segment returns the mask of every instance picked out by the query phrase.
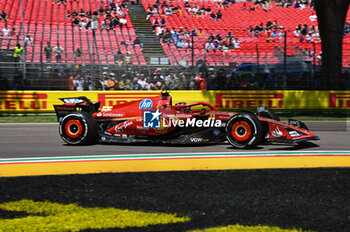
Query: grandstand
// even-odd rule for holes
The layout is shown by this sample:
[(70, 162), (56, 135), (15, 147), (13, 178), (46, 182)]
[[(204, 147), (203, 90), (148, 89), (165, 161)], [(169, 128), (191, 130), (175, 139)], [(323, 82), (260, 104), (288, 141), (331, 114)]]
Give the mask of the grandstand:
[[(313, 49), (316, 54), (320, 54), (320, 44), (317, 40), (315, 47), (313, 43), (301, 42), (299, 38), (294, 37), (293, 32), (296, 26), (305, 24), (317, 26), (315, 22), (311, 22), (309, 18), (313, 11), (310, 7), (299, 8), (289, 7), (277, 7), (273, 1), (267, 8), (261, 7), (251, 10), (255, 7), (254, 2), (238, 2), (234, 4), (229, 4), (225, 7), (216, 1), (203, 1), (195, 0), (190, 2), (190, 6), (210, 7), (213, 13), (221, 10), (223, 16), (221, 20), (213, 21), (209, 14), (197, 16), (184, 7), (186, 0), (179, 0), (174, 2), (173, 6), (181, 6), (181, 11), (167, 16), (164, 11), (165, 7), (159, 6), (160, 13), (151, 18), (151, 23), (155, 17), (160, 20), (163, 16), (166, 20), (165, 29), (179, 31), (181, 27), (189, 31), (202, 29), (204, 36), (195, 36), (193, 40), (194, 54), (194, 62), (201, 60), (206, 60), (208, 65), (227, 65), (231, 62), (242, 63), (247, 62), (256, 63), (259, 51), (259, 60), (263, 63), (276, 63), (280, 62), (276, 53), (280, 47), (283, 51), (284, 38), (275, 39), (274, 42), (267, 42), (269, 34), (263, 33), (258, 37), (252, 35), (248, 36), (248, 27), (276, 20), (279, 28), (276, 32), (283, 30), (287, 32), (288, 56), (297, 55), (298, 51)], [(133, 58), (132, 65), (146, 65), (146, 59), (140, 46), (130, 46), (137, 37), (128, 10), (123, 10), (127, 23), (126, 27), (115, 27), (115, 30), (102, 30), (103, 15), (99, 14), (99, 27), (94, 34), (91, 28), (87, 30), (72, 25), (72, 18), (66, 16), (71, 12), (79, 12), (81, 8), (86, 12), (90, 10), (91, 12), (98, 11), (101, 6), (104, 8), (108, 7), (108, 1), (89, 0), (69, 1), (64, 4), (60, 4), (49, 1), (23, 0), (24, 9), (24, 32), (21, 26), (21, 13), (20, 0), (4, 0), (0, 7), (0, 11), (4, 10), (8, 16), (7, 24), (9, 28), (16, 28), (19, 37), (1, 37), (0, 44), (0, 49), (13, 49), (17, 41), (22, 41), (23, 37), (29, 34), (33, 39), (33, 45), (26, 48), (26, 62), (46, 62), (44, 48), (49, 40), (54, 47), (59, 40), (63, 50), (62, 59), (63, 63), (84, 63), (111, 64), (115, 63), (114, 55), (120, 50), (125, 55), (127, 49)], [(225, 36), (230, 32), (234, 36), (239, 38), (241, 48), (231, 49), (226, 52), (219, 50), (207, 52), (204, 48), (205, 44), (211, 34)], [(190, 65), (192, 61), (192, 49), (177, 49), (175, 44), (162, 43), (162, 46), (172, 65), (178, 65), (178, 62), (185, 59)], [(346, 47), (350, 42), (350, 34), (345, 36), (344, 47), (344, 66), (350, 66), (350, 50)], [(156, 0), (142, 0), (144, 8), (155, 5)], [(81, 49), (83, 55), (78, 58), (73, 54), (77, 48)], [(6, 25), (5, 21), (0, 21), (0, 29)], [(136, 6), (130, 5), (131, 9)]]
[[(194, 51), (196, 60), (205, 58), (209, 65), (227, 65), (231, 62), (242, 63), (256, 63), (259, 50), (260, 62), (265, 63), (276, 63), (280, 62), (277, 57), (276, 50), (283, 49), (284, 45), (284, 38), (275, 39), (274, 42), (266, 42), (272, 36), (267, 33), (263, 33), (258, 37), (252, 35), (248, 36), (248, 27), (263, 24), (269, 21), (277, 22), (279, 28), (277, 32), (283, 31), (287, 32), (287, 56), (297, 56), (302, 51), (310, 49), (319, 55), (321, 51), (320, 39), (314, 39), (310, 44), (305, 41), (300, 42), (300, 38), (295, 37), (293, 33), (295, 29), (299, 24), (317, 27), (317, 21), (311, 22), (310, 17), (314, 12), (313, 8), (307, 7), (295, 9), (293, 4), (290, 8), (284, 7), (277, 7), (275, 2), (271, 2), (267, 9), (263, 7), (256, 7), (253, 1), (249, 2), (237, 2), (224, 7), (217, 1), (202, 1), (198, 0), (190, 1), (190, 6), (198, 6), (198, 8), (206, 8), (210, 7), (213, 12), (221, 11), (223, 15), (222, 19), (215, 21), (211, 19), (209, 14), (199, 16), (189, 11), (190, 7), (186, 8), (184, 6), (187, 0), (180, 0), (175, 3), (182, 8), (180, 12), (167, 16), (163, 13), (164, 7), (159, 14), (155, 16), (159, 21), (161, 17), (166, 17), (167, 22), (166, 29), (178, 31), (186, 27), (189, 31), (202, 29), (204, 33), (203, 37), (196, 36), (194, 39)], [(219, 51), (206, 53), (204, 46), (206, 42), (211, 34), (215, 35), (220, 34), (223, 38), (230, 32), (241, 41), (239, 49), (233, 49), (226, 53)], [(184, 58), (191, 63), (191, 57), (186, 49), (176, 49), (175, 45), (170, 46), (164, 43), (163, 46), (172, 63), (176, 64), (179, 60)], [(344, 37), (344, 66), (350, 66), (350, 51), (349, 47), (350, 41), (350, 33)], [(144, 8), (151, 6), (157, 1), (153, 0), (143, 0)], [(347, 21), (350, 21), (350, 12), (347, 16)]]
[[(115, 27), (115, 30), (102, 30), (101, 25), (103, 18), (102, 14), (99, 17), (100, 28), (95, 31), (95, 36), (91, 27), (87, 30), (78, 26), (72, 26), (72, 18), (66, 16), (68, 13), (82, 9), (86, 12), (90, 10), (92, 12), (97, 11), (101, 5), (101, 1), (95, 0), (67, 1), (66, 5), (55, 3), (51, 1), (23, 0), (24, 8), (24, 31), (22, 31), (21, 22), (20, 0), (5, 0), (0, 10), (4, 9), (8, 16), (8, 20), (7, 25), (11, 28), (16, 28), (19, 33), (18, 39), (14, 35), (11, 38), (3, 37), (0, 42), (1, 49), (10, 49), (14, 47), (18, 40), (22, 41), (23, 37), (29, 34), (33, 39), (33, 46), (27, 46), (26, 53), (26, 62), (46, 62), (44, 48), (49, 40), (54, 48), (58, 41), (63, 49), (62, 58), (63, 63), (84, 63), (111, 64), (115, 63), (114, 56), (119, 50), (126, 55), (126, 46), (121, 44), (132, 44), (136, 37), (127, 9), (123, 12), (128, 23), (126, 27)], [(133, 65), (145, 65), (146, 63), (140, 47), (128, 46), (128, 51), (136, 58), (131, 60)], [(82, 50), (82, 57), (78, 58), (74, 56), (74, 52), (78, 47)], [(0, 21), (2, 29), (5, 25), (5, 21)], [(108, 3), (104, 2), (102, 7), (106, 8)]]
[[(62, 48), (62, 62), (66, 70), (76, 67), (98, 67), (96, 72), (101, 72), (106, 66), (110, 70), (119, 70), (121, 66), (116, 66), (117, 60), (117, 53), (120, 51), (123, 58), (129, 57), (129, 63), (124, 60), (123, 71), (143, 67), (151, 72), (160, 65), (172, 68), (194, 66), (203, 60), (208, 66), (216, 68), (220, 67), (227, 68), (244, 63), (253, 63), (270, 64), (294, 61), (308, 61), (316, 64), (320, 64), (321, 44), (317, 32), (317, 21), (309, 17), (315, 13), (311, 6), (295, 7), (294, 3), (289, 7), (277, 6), (274, 1), (265, 5), (257, 5), (252, 1), (240, 1), (233, 4), (227, 1), (176, 0), (172, 1), (140, 0), (141, 5), (134, 2), (115, 1), (119, 10), (112, 11), (119, 19), (124, 18), (127, 23), (123, 26), (116, 25), (113, 30), (109, 28), (111, 22), (106, 13), (111, 1), (91, 0), (42, 1), (36, 0), (2, 0), (0, 4), (0, 12), (4, 11), (7, 15), (7, 21), (0, 19), (0, 34), (6, 25), (12, 33), (0, 37), (0, 56), (3, 62), (9, 62), (13, 56), (13, 50), (17, 42), (22, 44), (28, 34), (33, 40), (25, 46), (25, 63), (29, 67), (39, 67), (42, 72), (46, 70), (43, 64), (56, 63), (54, 51), (50, 62), (46, 60), (45, 47), (49, 41), (53, 49), (58, 43)], [(215, 49), (205, 49), (209, 39), (218, 35), (225, 40), (231, 36), (232, 40), (237, 40), (237, 46), (229, 47), (222, 46)], [(306, 36), (295, 36), (294, 31), (298, 25), (306, 25), (315, 27), (313, 40), (307, 41)], [(182, 48), (177, 45), (176, 41), (170, 42), (163, 39), (166, 32), (184, 35), (188, 47)], [(350, 67), (350, 32), (344, 35), (343, 67)], [(93, 30), (92, 25), (88, 26), (79, 23), (84, 20), (90, 21), (94, 11), (99, 12), (97, 16), (98, 27)], [(263, 28), (269, 20), (275, 25), (269, 30), (263, 30), (259, 33), (255, 33), (256, 26), (262, 24)], [(203, 9), (210, 8), (212, 13), (222, 12), (221, 19), (213, 20), (211, 12), (205, 13)], [(73, 13), (78, 14), (80, 22), (75, 26)], [(155, 19), (165, 21), (162, 26), (156, 24)], [(141, 45), (133, 46), (135, 39), (140, 41)], [(80, 11), (84, 12), (85, 17), (80, 17)], [(347, 14), (347, 23), (350, 19), (350, 13)], [(21, 9), (21, 1), (23, 5), (23, 19)], [(153, 13), (149, 15), (149, 8), (153, 9)], [(172, 8), (171, 13), (167, 12), (167, 8)], [(78, 48), (82, 54), (77, 55)], [(197, 7), (197, 11), (192, 10)]]

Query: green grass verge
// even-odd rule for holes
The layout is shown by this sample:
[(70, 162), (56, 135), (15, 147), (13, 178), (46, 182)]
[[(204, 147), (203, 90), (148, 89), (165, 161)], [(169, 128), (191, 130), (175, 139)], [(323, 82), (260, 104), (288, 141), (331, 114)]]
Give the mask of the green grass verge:
[(86, 229), (116, 228), (139, 227), (146, 227), (150, 225), (164, 224), (184, 222), (191, 220), (187, 217), (179, 217), (171, 214), (159, 213), (145, 212), (121, 209), (109, 208), (87, 208), (81, 207), (75, 204), (67, 204), (67, 205), (56, 203), (46, 202), (36, 202), (24, 199), (24, 200), (0, 204), (0, 209), (8, 211), (26, 212), (32, 216), (10, 220), (8, 219), (0, 219), (0, 231), (14, 231), (19, 230), (23, 232), (41, 231), (44, 232), (59, 232), (80, 231)]
[[(66, 228), (70, 231), (138, 232), (143, 231), (172, 232), (200, 232), (224, 231), (229, 232), (283, 232), (300, 231), (341, 232), (350, 231), (349, 217), (350, 213), (350, 169), (328, 169), (253, 170), (166, 172), (134, 173), (76, 175), (0, 178), (0, 225), (4, 226), (4, 222), (24, 221), (29, 217), (37, 220), (37, 227), (45, 228), (31, 231), (55, 231), (44, 229), (51, 224), (42, 220), (48, 220), (48, 215), (54, 217), (59, 215), (65, 220), (51, 221), (56, 224), (56, 228)], [(15, 230), (3, 230), (0, 226), (0, 231), (19, 231), (35, 222), (31, 221), (26, 224), (16, 224)], [(166, 218), (155, 222), (152, 214), (179, 220), (169, 223)], [(135, 212), (139, 212), (142, 216), (136, 219)], [(116, 227), (105, 226), (104, 223)]]
[[(269, 226), (250, 226), (234, 225), (231, 225), (222, 227), (217, 227), (201, 230), (193, 230), (188, 232), (301, 232), (304, 230), (298, 229), (282, 229), (277, 227)], [(306, 232), (310, 232), (312, 231), (308, 231)]]
[(52, 115), (24, 115), (14, 116), (16, 115), (8, 116), (1, 116), (0, 114), (0, 123), (52, 123), (57, 122), (57, 117)]

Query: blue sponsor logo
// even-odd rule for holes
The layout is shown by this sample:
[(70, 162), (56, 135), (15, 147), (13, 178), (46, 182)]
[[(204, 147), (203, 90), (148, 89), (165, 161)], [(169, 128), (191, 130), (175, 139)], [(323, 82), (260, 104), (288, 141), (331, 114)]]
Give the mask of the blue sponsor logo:
[(219, 136), (220, 134), (220, 130), (219, 129), (215, 129), (213, 132), (213, 133), (215, 136)]
[(143, 127), (146, 128), (160, 128), (161, 126), (161, 114), (158, 109), (157, 111), (144, 111), (143, 114)]
[(152, 106), (153, 105), (152, 100), (148, 99), (145, 99), (141, 101), (139, 105), (139, 109), (145, 110), (146, 109), (150, 109)]

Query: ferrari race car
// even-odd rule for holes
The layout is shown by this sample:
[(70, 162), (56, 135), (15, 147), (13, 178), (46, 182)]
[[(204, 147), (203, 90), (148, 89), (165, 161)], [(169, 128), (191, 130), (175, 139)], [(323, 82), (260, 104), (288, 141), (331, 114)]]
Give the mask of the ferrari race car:
[(303, 122), (291, 118), (287, 123), (281, 122), (275, 113), (263, 107), (259, 107), (256, 114), (248, 111), (238, 112), (222, 112), (215, 108), (212, 104), (205, 102), (188, 103), (182, 102), (173, 105), (171, 95), (167, 92), (156, 97), (146, 98), (112, 106), (103, 106), (100, 111), (100, 102), (92, 102), (85, 97), (67, 98), (61, 98), (64, 104), (54, 106), (59, 124), (59, 134), (66, 143), (73, 145), (91, 144), (96, 142), (109, 143), (135, 143), (140, 142), (170, 144), (202, 144), (221, 143), (227, 141), (235, 148), (252, 148), (258, 145), (274, 143), (285, 144), (296, 144), (311, 140), (319, 140), (318, 136), (309, 131)]

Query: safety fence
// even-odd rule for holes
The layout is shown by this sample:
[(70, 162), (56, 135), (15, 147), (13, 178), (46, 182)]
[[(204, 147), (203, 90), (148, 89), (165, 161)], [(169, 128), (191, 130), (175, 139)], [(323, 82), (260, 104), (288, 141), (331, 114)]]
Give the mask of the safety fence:
[[(345, 112), (350, 109), (350, 91), (171, 91), (170, 93), (173, 99), (173, 103), (182, 102), (192, 103), (194, 102), (205, 101), (213, 104), (216, 108), (224, 110), (240, 110), (249, 109), (253, 110), (260, 106), (264, 106), (279, 111), (285, 111), (292, 110), (301, 111), (305, 110), (338, 111)], [(112, 91), (108, 92), (94, 91), (87, 91), (83, 92), (79, 91), (0, 91), (0, 113), (48, 113), (54, 112), (53, 104), (63, 104), (58, 98), (63, 98), (85, 96), (93, 101), (97, 101), (101, 102), (101, 107), (121, 104), (142, 99), (155, 97), (160, 95), (160, 91)]]

